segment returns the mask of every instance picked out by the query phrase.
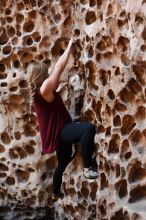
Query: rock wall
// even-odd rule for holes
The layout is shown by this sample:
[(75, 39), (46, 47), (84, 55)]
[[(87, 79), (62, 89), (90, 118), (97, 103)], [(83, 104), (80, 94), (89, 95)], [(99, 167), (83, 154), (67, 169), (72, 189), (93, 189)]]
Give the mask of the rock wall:
[[(145, 86), (146, 78), (145, 74), (146, 64), (146, 0), (79, 0), (59, 0), (33, 0), (2, 0), (0, 6), (0, 104), (0, 207), (6, 206), (13, 207), (17, 204), (21, 210), (28, 207), (44, 207), (47, 203), (47, 198), (52, 189), (52, 175), (56, 162), (55, 154), (41, 156), (39, 131), (36, 116), (34, 109), (30, 119), (27, 111), (29, 103), (29, 89), (27, 85), (27, 75), (24, 70), (32, 60), (48, 63), (51, 72), (56, 61), (66, 47), (69, 36), (74, 35), (74, 44), (68, 65), (61, 80), (69, 82), (67, 86), (62, 90), (62, 96), (73, 118), (81, 116), (82, 120), (88, 120), (96, 125), (97, 131), (95, 138), (97, 148), (94, 156), (98, 164), (100, 175), (98, 181), (86, 181), (82, 174), (82, 162), (80, 154), (67, 169), (64, 175), (63, 184), (65, 195), (64, 199), (56, 203), (55, 210), (55, 219), (122, 220), (146, 220), (146, 131)], [(9, 215), (4, 217), (9, 220)]]

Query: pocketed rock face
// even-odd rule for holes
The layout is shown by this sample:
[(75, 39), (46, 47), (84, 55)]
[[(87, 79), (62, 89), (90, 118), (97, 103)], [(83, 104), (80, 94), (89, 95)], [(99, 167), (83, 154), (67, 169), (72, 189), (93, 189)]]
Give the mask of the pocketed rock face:
[[(62, 95), (73, 118), (81, 116), (82, 120), (87, 120), (95, 124), (97, 129), (95, 140), (97, 146), (96, 157), (100, 174), (98, 181), (88, 181), (83, 178), (81, 157), (79, 156), (71, 163), (64, 174), (63, 183), (65, 198), (57, 202), (55, 208), (56, 219), (70, 219), (128, 220), (146, 220), (146, 196), (146, 121), (145, 97), (146, 91), (145, 87), (146, 79), (145, 71), (146, 67), (146, 25), (145, 21), (146, 11), (146, 1), (142, 0), (136, 1), (101, 0), (97, 1), (93, 0), (67, 1), (68, 0), (54, 1), (35, 1), (27, 0), (23, 1), (5, 0), (0, 5), (1, 18), (0, 23), (0, 104), (0, 189), (0, 206), (14, 206), (18, 204), (20, 208), (35, 207), (44, 207), (47, 201), (47, 197), (52, 190), (52, 175), (56, 162), (55, 155), (49, 155), (41, 156), (40, 142), (38, 125), (34, 108), (30, 119), (27, 111), (29, 103), (29, 90), (27, 82), (27, 74), (23, 70), (31, 61), (38, 61), (47, 63), (51, 70), (68, 43), (68, 37), (74, 34), (74, 44), (68, 65), (61, 80), (68, 82), (69, 86), (64, 88)], [(8, 220), (9, 216), (4, 216)], [(22, 215), (19, 219), (23, 219)]]

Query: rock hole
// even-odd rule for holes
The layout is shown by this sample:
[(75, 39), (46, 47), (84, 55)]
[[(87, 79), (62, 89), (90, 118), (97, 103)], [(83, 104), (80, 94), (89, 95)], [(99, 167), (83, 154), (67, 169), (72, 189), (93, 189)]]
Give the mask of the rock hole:
[(133, 183), (144, 179), (146, 178), (146, 169), (144, 168), (142, 168), (141, 163), (140, 161), (136, 161), (135, 164), (133, 164), (130, 170), (128, 178), (129, 183)]
[(19, 60), (15, 60), (13, 64), (15, 68), (19, 68), (20, 66), (20, 61)]
[(17, 153), (14, 149), (10, 149), (9, 152), (9, 154), (11, 159), (15, 159), (19, 158), (19, 157)]
[(111, 4), (109, 4), (108, 7), (107, 12), (107, 16), (111, 15), (113, 13), (113, 9)]
[(124, 18), (126, 18), (126, 13), (124, 9), (120, 14), (119, 17)]
[(97, 3), (98, 7), (100, 8), (103, 2), (103, 0), (98, 0)]
[(13, 78), (17, 77), (16, 76), (16, 73), (13, 73)]
[(2, 82), (1, 85), (1, 87), (7, 87), (7, 83), (6, 82)]
[(16, 15), (16, 22), (19, 24), (23, 22), (24, 20), (24, 15), (23, 15), (19, 13)]
[(23, 147), (15, 147), (15, 150), (18, 154), (21, 160), (22, 159), (24, 158), (27, 157), (27, 154), (25, 150), (23, 149), (21, 148)]
[(7, 35), (6, 29), (2, 27), (0, 27), (0, 45), (3, 45), (7, 43), (9, 39)]
[(34, 28), (34, 22), (30, 20), (28, 22), (27, 20), (24, 24), (23, 28), (24, 32), (32, 32)]
[(8, 166), (4, 165), (6, 164), (0, 163), (0, 171), (8, 171), (9, 170)]
[(22, 103), (22, 96), (20, 95), (19, 95), (14, 94), (10, 95), (9, 99), (11, 103), (12, 104), (17, 105), (21, 105)]
[(85, 20), (86, 24), (89, 25), (95, 22), (96, 20), (96, 16), (94, 11), (88, 11), (86, 15)]
[(86, 4), (88, 3), (88, 0), (80, 0), (81, 4), (85, 5)]
[[(65, 29), (66, 28), (70, 28), (71, 24), (71, 17), (69, 16), (65, 19), (64, 24)], [(57, 28), (56, 30), (58, 31)]]
[(128, 160), (131, 158), (132, 154), (131, 152), (127, 152), (124, 157), (127, 161)]
[(124, 156), (129, 149), (129, 143), (127, 139), (123, 140), (120, 150), (120, 156), (121, 158), (124, 157)]
[(135, 115), (135, 116), (137, 120), (141, 120), (145, 119), (146, 113), (146, 108), (143, 106), (139, 106)]
[(81, 193), (82, 197), (87, 199), (89, 195), (89, 189), (86, 187), (82, 186), (81, 189)]
[(135, 23), (138, 25), (139, 25), (143, 24), (144, 20), (143, 22), (143, 18), (137, 15), (136, 15), (135, 19)]
[(116, 102), (114, 108), (118, 111), (123, 112), (127, 110), (127, 109), (126, 105), (123, 104), (119, 102)]
[(116, 67), (115, 72), (115, 76), (117, 76), (121, 74), (120, 72), (120, 68), (118, 67)]
[(133, 71), (136, 76), (136, 78), (141, 85), (145, 85), (146, 81), (145, 76), (145, 71), (143, 67), (138, 66), (134, 65), (133, 67)]
[(5, 65), (1, 63), (0, 66), (0, 72), (4, 72), (5, 70)]
[(65, 38), (60, 38), (56, 40), (54, 44), (54, 45), (51, 50), (52, 56), (56, 56), (61, 55), (64, 50), (65, 50), (68, 40)]
[(1, 1), (1, 6), (2, 8), (6, 8), (7, 4), (7, 1)]
[(29, 37), (28, 39), (27, 37), (26, 44), (29, 46), (33, 44), (33, 41), (31, 37)]
[(125, 88), (122, 89), (119, 94), (122, 101), (126, 103), (133, 103), (135, 99), (135, 98), (134, 94), (125, 87)]
[(87, 34), (86, 36), (86, 42), (89, 42), (90, 40), (90, 38)]
[(14, 136), (16, 140), (20, 140), (21, 138), (21, 133), (19, 131), (15, 131), (17, 132), (14, 132)]
[(110, 154), (111, 153), (118, 153), (119, 152), (120, 142), (120, 136), (117, 134), (113, 134), (111, 139), (109, 143), (108, 153)]
[(93, 201), (97, 200), (96, 199), (96, 193), (94, 192), (97, 192), (98, 186), (96, 182), (92, 183), (90, 185), (90, 197), (92, 200)]
[(32, 35), (33, 40), (37, 42), (39, 42), (41, 39), (40, 33), (38, 32), (34, 32)]
[(39, 61), (44, 60), (44, 57), (41, 53), (38, 58)]
[(24, 128), (24, 132), (27, 137), (29, 136), (33, 137), (36, 136), (37, 131), (35, 130), (34, 129), (34, 128), (29, 125), (25, 125)]
[(6, 179), (6, 183), (11, 186), (11, 185), (15, 185), (15, 178), (13, 177), (8, 176)]
[[(7, 23), (5, 18), (1, 18), (1, 26), (5, 26), (6, 24)], [(1, 32), (1, 27), (0, 30)]]
[(90, 61), (86, 63), (86, 68), (88, 69), (91, 76), (95, 75), (96, 71), (96, 67), (94, 63), (91, 61)]
[(99, 62), (101, 61), (101, 54), (99, 53), (97, 53), (96, 57), (96, 61)]
[(127, 85), (130, 90), (133, 94), (137, 94), (137, 93), (142, 91), (142, 89), (138, 82), (133, 78), (132, 78), (128, 81)]
[(139, 201), (139, 200), (143, 200), (146, 199), (146, 185), (139, 185), (137, 186), (133, 189), (130, 191), (130, 196), (129, 203), (135, 203)]
[(8, 35), (10, 38), (14, 36), (15, 34), (15, 29), (13, 27), (9, 26), (7, 26), (7, 31)]
[(125, 37), (121, 36), (120, 36), (117, 43), (117, 47), (122, 49), (123, 53), (124, 52), (128, 49), (129, 43), (129, 39)]
[(3, 48), (3, 54), (5, 55), (9, 55), (10, 54), (12, 49), (11, 46), (7, 46)]
[(103, 125), (98, 125), (97, 129), (97, 133), (104, 133), (105, 131), (105, 129)]
[(110, 99), (113, 100), (115, 99), (115, 95), (113, 91), (110, 89), (109, 90), (107, 94)]
[(103, 190), (109, 186), (109, 184), (107, 179), (104, 173), (103, 174), (102, 172), (100, 176), (101, 180), (100, 190)]
[(140, 49), (142, 52), (146, 52), (146, 45), (141, 45)]
[(101, 215), (104, 216), (106, 215), (106, 207), (104, 205), (100, 205), (99, 208)]
[(88, 51), (88, 58), (92, 58), (94, 54), (94, 51), (92, 46), (91, 45)]
[(116, 115), (113, 120), (113, 123), (115, 127), (120, 126), (121, 126), (121, 119), (119, 115)]
[[(0, 178), (4, 178), (8, 175), (5, 173), (0, 172)], [(1, 195), (0, 195), (1, 197), (3, 196)], [(2, 185), (3, 185), (3, 184), (2, 183)]]
[(11, 17), (7, 17), (6, 19), (8, 23), (11, 23), (13, 20), (13, 18)]
[(90, 122), (94, 121), (94, 114), (92, 110), (88, 109), (85, 113), (84, 115), (84, 119), (87, 120), (92, 121)]
[(128, 19), (126, 18), (125, 20), (121, 20), (119, 19), (118, 21), (118, 25), (120, 29), (125, 25), (129, 24), (128, 23)]
[(146, 39), (146, 26), (145, 26), (142, 32), (142, 37), (145, 41)]
[(94, 7), (95, 6), (97, 1), (95, 0), (90, 0), (90, 5), (89, 3), (90, 7)]
[(24, 6), (23, 2), (18, 2), (17, 5), (17, 11), (19, 11), (23, 10)]
[[(31, 53), (29, 52), (30, 53), (26, 52), (23, 52), (21, 56), (21, 61), (22, 63), (26, 63), (31, 62), (33, 57)], [(31, 48), (31, 51), (33, 51), (33, 48)], [(36, 49), (35, 47), (34, 49)], [(35, 51), (34, 50), (34, 52), (35, 52)]]
[(36, 10), (31, 10), (33, 11), (30, 11), (28, 15), (30, 20), (31, 20), (35, 19), (37, 14), (36, 15)]
[(94, 99), (92, 102), (92, 108), (96, 114), (97, 117), (100, 122), (102, 123), (101, 112), (102, 105), (101, 101), (96, 102)]
[(104, 59), (109, 59), (107, 60), (112, 59), (113, 55), (113, 53), (111, 52), (107, 52), (103, 54)]
[(135, 213), (133, 213), (131, 217), (132, 217), (131, 220), (141, 220), (141, 216), (139, 214)]
[(122, 120), (121, 134), (123, 135), (127, 135), (128, 134), (132, 131), (136, 124), (135, 121), (136, 120), (132, 117), (134, 116), (128, 115), (124, 115), (123, 119)]
[(130, 135), (130, 140), (132, 141), (133, 145), (136, 145), (141, 143), (143, 138), (143, 134), (141, 133), (142, 132), (137, 129), (136, 129), (134, 130), (133, 131)]
[(120, 209), (120, 210), (115, 212), (114, 216), (111, 217), (110, 220), (127, 220), (125, 219), (129, 220), (127, 218), (126, 219), (122, 209)]
[(27, 82), (26, 80), (22, 80), (19, 82), (19, 86), (22, 88), (26, 88), (28, 83)]
[(5, 10), (5, 14), (8, 15), (12, 14), (11, 13), (11, 11), (12, 10), (9, 9)]
[(121, 54), (121, 60), (124, 66), (128, 66), (130, 62), (130, 61), (129, 57), (124, 54)]
[(111, 134), (111, 126), (110, 126), (106, 128), (106, 133), (105, 134), (106, 136), (110, 136)]
[(121, 180), (115, 184), (116, 191), (117, 191), (120, 198), (122, 198), (128, 195), (126, 194), (128, 193), (127, 190), (127, 184), (126, 180)]
[(61, 14), (56, 14), (54, 17), (55, 22), (58, 23), (61, 21)]
[(75, 29), (74, 33), (76, 36), (80, 36), (80, 30), (79, 29)]
[(3, 145), (1, 143), (0, 145), (0, 153), (2, 153), (6, 151)]
[(10, 90), (9, 88), (10, 92), (14, 92), (18, 90), (18, 87), (16, 86), (11, 87)]
[(118, 163), (115, 167), (116, 174), (116, 178), (120, 177), (120, 174), (122, 174), (122, 167), (120, 170), (120, 165)]
[(102, 85), (105, 86), (107, 84), (108, 78), (108, 74), (104, 69), (100, 69), (99, 73), (100, 77), (99, 79), (100, 79)]
[(25, 151), (30, 155), (33, 155), (35, 152), (34, 148), (30, 145), (26, 145), (25, 147)]
[(17, 169), (16, 171), (16, 175), (18, 179), (19, 182), (22, 183), (23, 183), (28, 181), (30, 176), (29, 172), (25, 171), (26, 170)]
[(106, 50), (106, 45), (104, 41), (102, 39), (97, 45), (96, 47), (100, 50), (102, 51)]
[(12, 40), (12, 44), (15, 45), (18, 43), (18, 37), (14, 37)]

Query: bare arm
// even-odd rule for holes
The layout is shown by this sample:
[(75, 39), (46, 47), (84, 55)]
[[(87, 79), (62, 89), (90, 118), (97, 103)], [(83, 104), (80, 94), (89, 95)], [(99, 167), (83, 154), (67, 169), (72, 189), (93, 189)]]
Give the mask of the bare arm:
[(67, 49), (66, 49), (57, 62), (54, 69), (52, 73), (43, 83), (40, 89), (42, 95), (48, 97), (52, 95), (53, 94), (53, 90), (55, 90), (59, 82), (60, 77), (67, 64), (68, 59), (69, 57), (70, 51), (72, 44), (73, 40), (71, 39), (69, 42)]

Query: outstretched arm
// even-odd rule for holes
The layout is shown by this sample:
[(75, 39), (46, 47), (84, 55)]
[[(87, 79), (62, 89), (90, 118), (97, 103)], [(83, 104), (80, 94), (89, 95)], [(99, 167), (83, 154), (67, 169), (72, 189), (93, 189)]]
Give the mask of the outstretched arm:
[(58, 85), (60, 77), (62, 73), (66, 66), (69, 56), (73, 40), (71, 39), (69, 42), (67, 49), (66, 49), (57, 62), (54, 69), (52, 73), (43, 83), (40, 89), (40, 90), (42, 94), (42, 95), (47, 96), (51, 93), (52, 95), (53, 91), (54, 90), (55, 90)]

